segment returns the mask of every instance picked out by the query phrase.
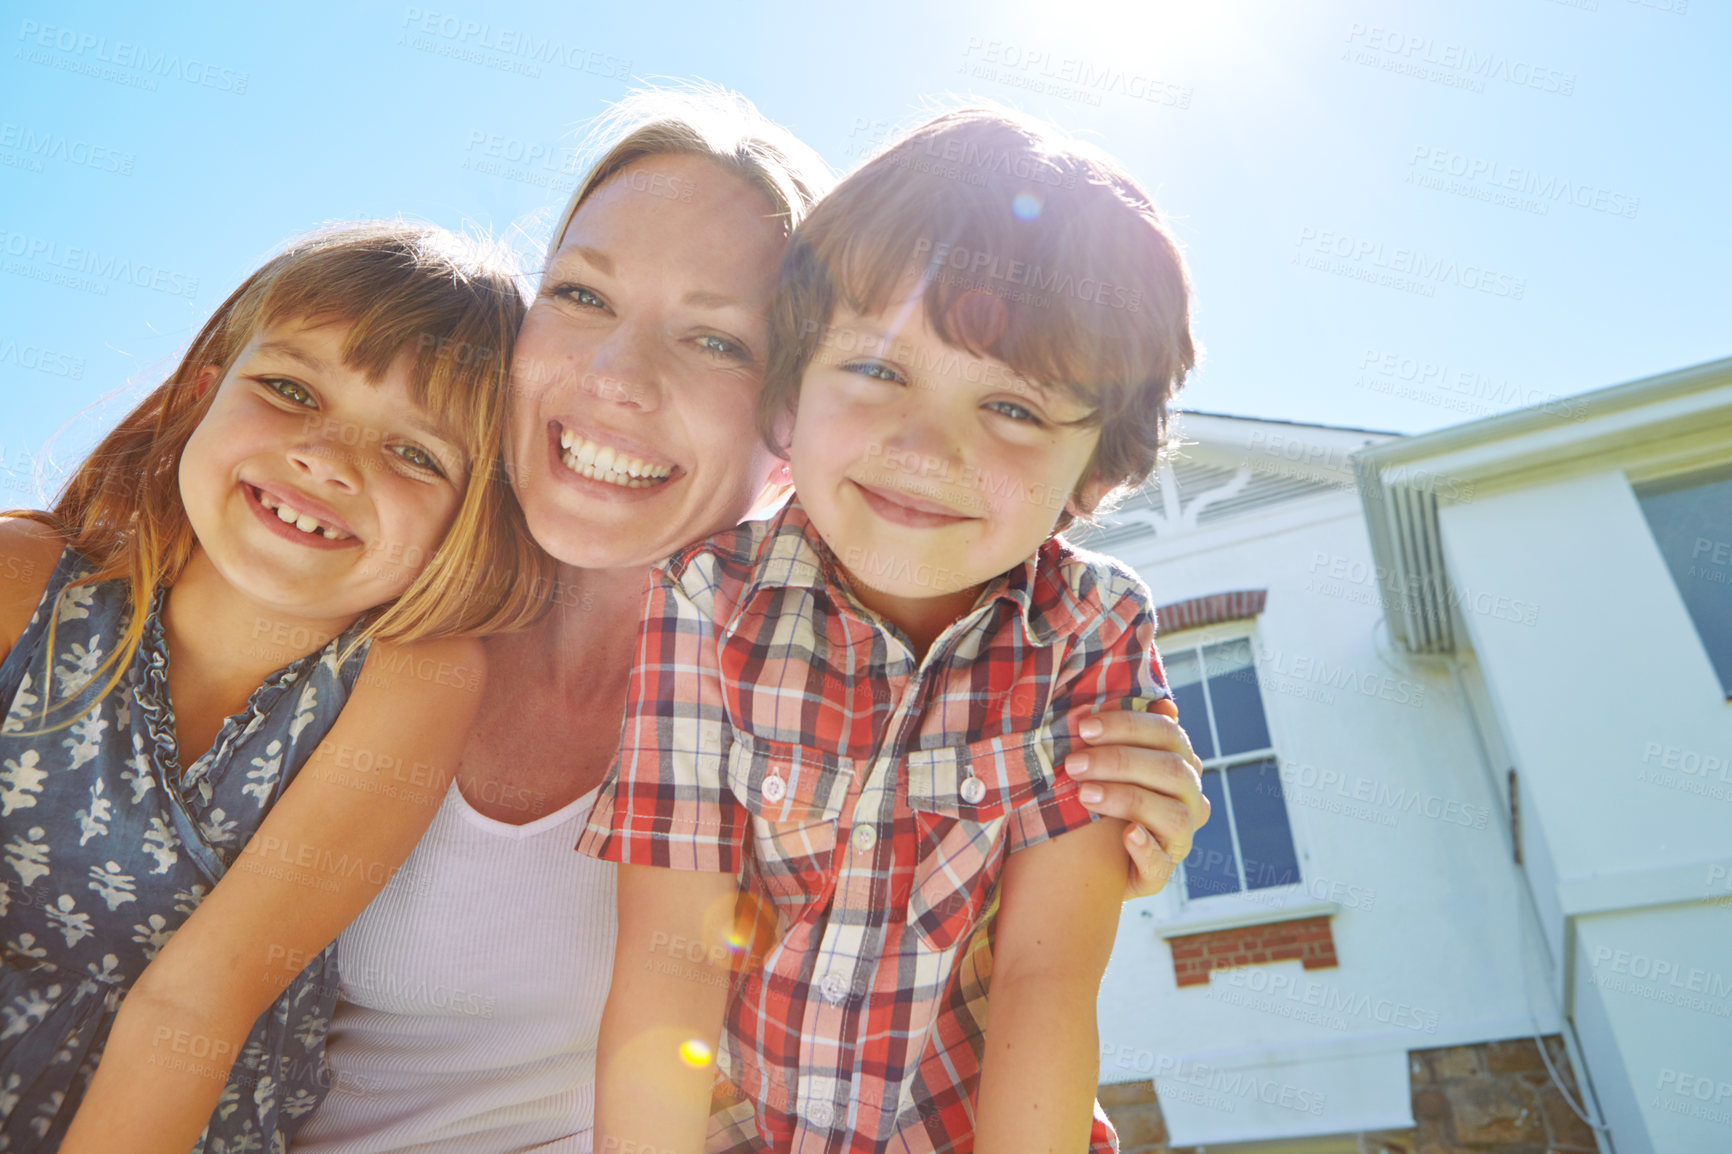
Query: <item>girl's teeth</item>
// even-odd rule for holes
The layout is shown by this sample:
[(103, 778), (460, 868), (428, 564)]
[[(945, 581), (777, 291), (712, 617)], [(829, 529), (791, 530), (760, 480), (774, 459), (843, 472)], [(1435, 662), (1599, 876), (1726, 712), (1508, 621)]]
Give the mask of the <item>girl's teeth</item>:
[(592, 463), (598, 471), (610, 471), (615, 458), (615, 450), (610, 446), (604, 446), (596, 455)]
[(308, 514), (298, 513), (281, 503), (272, 504), (275, 499), (260, 491), (259, 500), (284, 523), (293, 525), (300, 531), (311, 534), (316, 533), (330, 540), (344, 539), (345, 534), (335, 528), (324, 526), (315, 518)]
[(597, 448), (593, 443), (585, 442), (578, 449), (575, 455), (579, 463), (586, 466), (593, 464), (597, 454)]

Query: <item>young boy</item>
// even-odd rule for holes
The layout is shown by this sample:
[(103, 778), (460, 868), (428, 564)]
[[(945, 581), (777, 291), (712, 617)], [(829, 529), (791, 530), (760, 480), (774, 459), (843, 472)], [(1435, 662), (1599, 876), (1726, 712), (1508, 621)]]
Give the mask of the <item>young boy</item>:
[[(1146, 710), (1165, 695), (1147, 590), (1128, 569), (1070, 548), (1056, 534), (1115, 487), (1140, 483), (1154, 467), (1170, 397), (1194, 362), (1183, 261), (1145, 192), (1111, 160), (1003, 112), (962, 109), (933, 118), (844, 181), (794, 234), (774, 306), (759, 421), (774, 448), (787, 448), (796, 495), (782, 512), (683, 551), (658, 572), (650, 592), (616, 774), (602, 790), (579, 849), (620, 862), (620, 938), (598, 1062), (597, 1151), (696, 1151), (704, 1146), (712, 1045), (721, 1033), (709, 1151), (1103, 1151), (1117, 1149), (1110, 1127), (1091, 1107), (1098, 1063), (1094, 999), (1113, 942), (1125, 864), (1117, 821), (1092, 822), (1063, 769), (1073, 723), (1101, 708)], [(736, 894), (770, 929), (764, 948), (733, 928)], [(980, 1020), (978, 994), (990, 976), (990, 1018)]]

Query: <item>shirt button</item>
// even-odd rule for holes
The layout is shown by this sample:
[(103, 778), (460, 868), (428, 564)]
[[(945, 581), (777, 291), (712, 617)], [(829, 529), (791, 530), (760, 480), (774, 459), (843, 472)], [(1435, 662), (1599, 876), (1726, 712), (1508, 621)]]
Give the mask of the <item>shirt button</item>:
[(786, 794), (786, 783), (781, 777), (772, 775), (765, 778), (761, 786), (761, 792), (765, 801), (772, 804), (780, 802)]
[(841, 1003), (846, 995), (848, 984), (846, 979), (840, 972), (832, 971), (825, 975), (820, 984), (821, 991), (826, 1000), (833, 1005)]
[(854, 828), (853, 839), (856, 849), (863, 853), (870, 852), (875, 845), (877, 838), (874, 826), (868, 824), (864, 824)]
[(812, 1124), (818, 1127), (828, 1127), (833, 1119), (833, 1110), (828, 1104), (820, 1102), (814, 1105), (809, 1112), (809, 1117)]
[(977, 777), (970, 775), (961, 785), (960, 792), (962, 799), (969, 804), (976, 805), (982, 801), (986, 794), (986, 788), (983, 782)]

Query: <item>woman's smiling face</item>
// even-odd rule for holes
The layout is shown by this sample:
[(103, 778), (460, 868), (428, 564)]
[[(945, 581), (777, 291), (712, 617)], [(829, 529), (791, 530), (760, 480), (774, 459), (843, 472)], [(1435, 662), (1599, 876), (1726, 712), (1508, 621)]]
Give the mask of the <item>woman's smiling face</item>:
[(705, 158), (660, 154), (628, 166), (597, 189), (574, 215), (549, 262), (514, 352), (508, 450), (512, 482), (535, 539), (559, 561), (585, 568), (617, 568), (651, 563), (740, 520), (764, 484), (774, 459), (756, 435), (754, 406), (766, 355), (766, 313), (786, 238), (767, 195)]

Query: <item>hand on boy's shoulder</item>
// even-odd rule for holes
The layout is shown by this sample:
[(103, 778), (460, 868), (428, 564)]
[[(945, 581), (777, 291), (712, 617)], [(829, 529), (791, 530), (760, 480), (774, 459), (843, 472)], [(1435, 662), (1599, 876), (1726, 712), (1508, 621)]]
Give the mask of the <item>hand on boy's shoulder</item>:
[(45, 524), (28, 518), (0, 518), (0, 655), (8, 652), (28, 624), (66, 544), (64, 537)]

